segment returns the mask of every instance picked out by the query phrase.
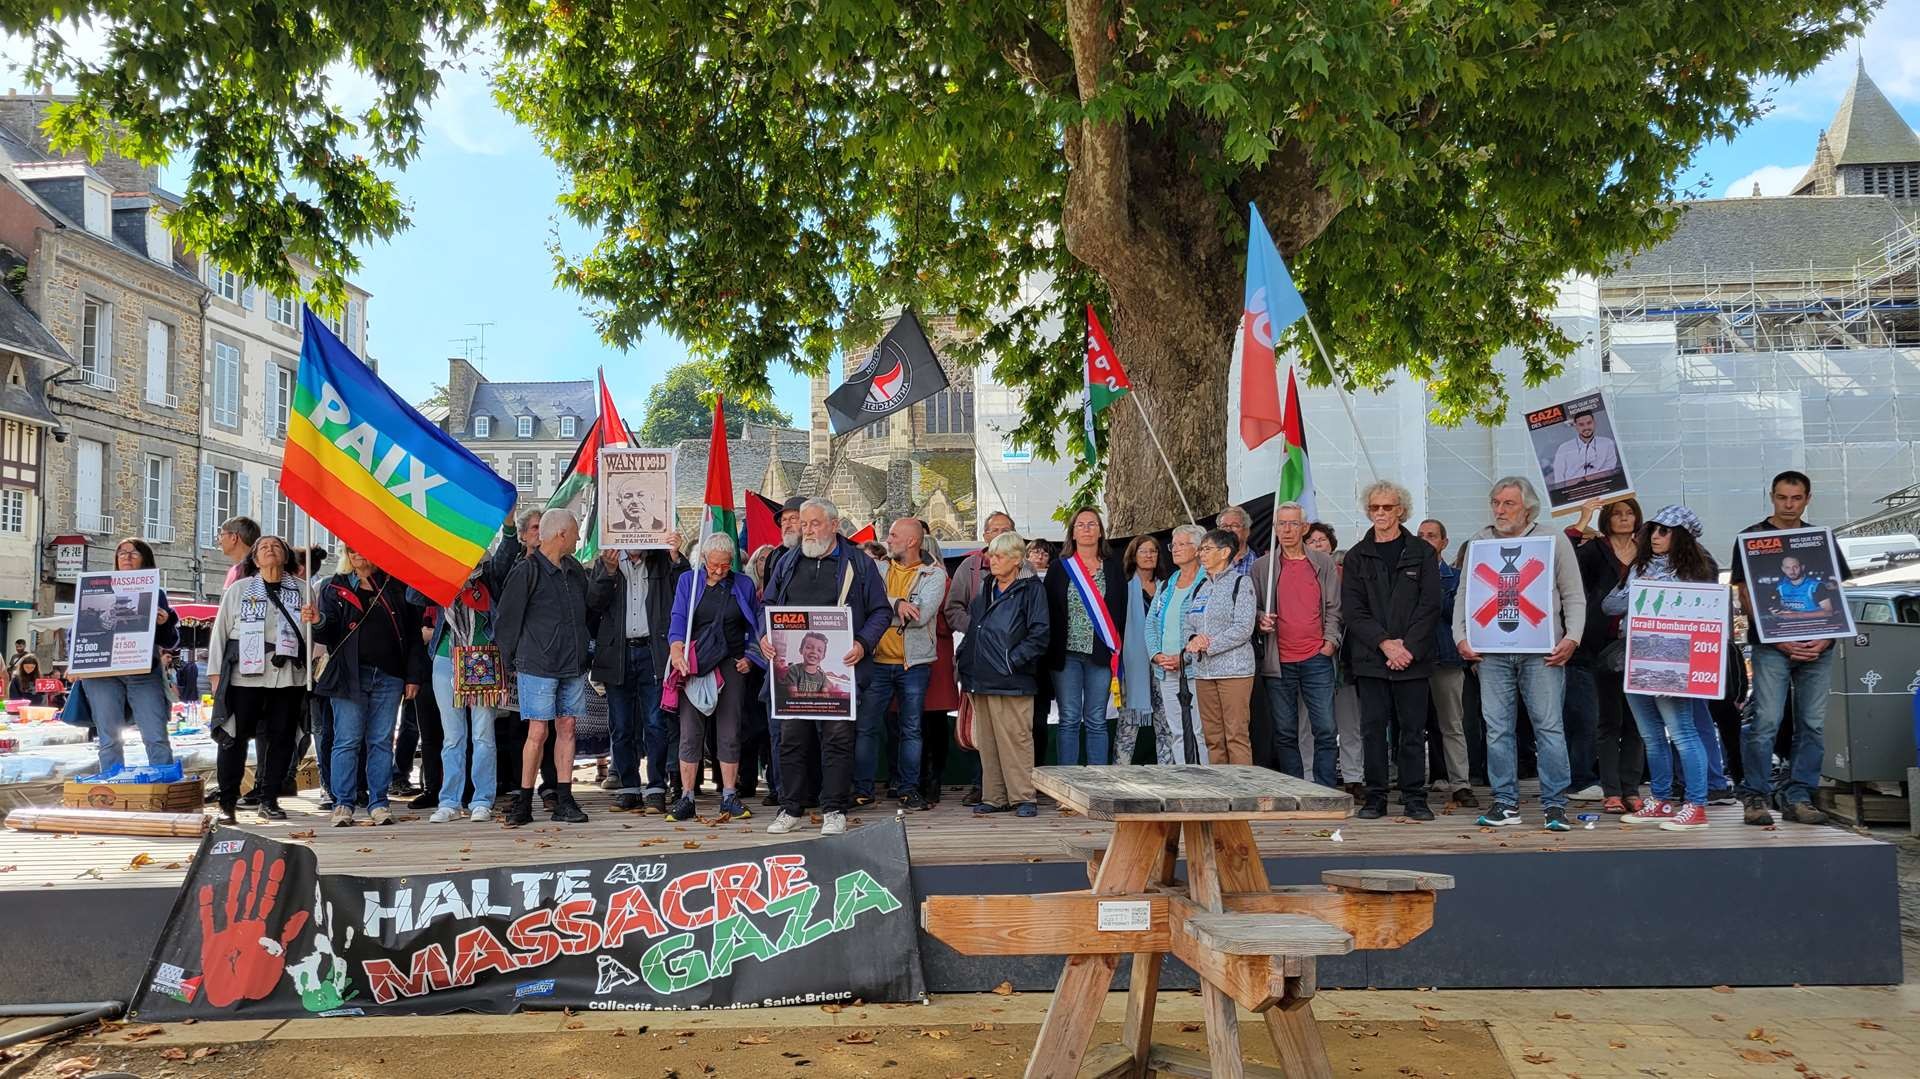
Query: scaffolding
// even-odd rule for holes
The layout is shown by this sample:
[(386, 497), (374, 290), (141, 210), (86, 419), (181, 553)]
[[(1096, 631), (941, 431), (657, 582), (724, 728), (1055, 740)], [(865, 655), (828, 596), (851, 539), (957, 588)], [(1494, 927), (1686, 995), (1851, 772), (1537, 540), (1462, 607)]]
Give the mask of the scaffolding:
[[(1920, 222), (1909, 218), (1880, 241), (1876, 255), (1848, 267), (1781, 267), (1763, 271), (1750, 265), (1745, 275), (1703, 268), (1699, 274), (1674, 272), (1623, 275), (1605, 280), (1602, 294), (1603, 324), (1673, 323), (1679, 353), (1764, 352), (1920, 347)], [(1610, 368), (1611, 341), (1603, 341), (1603, 369)]]

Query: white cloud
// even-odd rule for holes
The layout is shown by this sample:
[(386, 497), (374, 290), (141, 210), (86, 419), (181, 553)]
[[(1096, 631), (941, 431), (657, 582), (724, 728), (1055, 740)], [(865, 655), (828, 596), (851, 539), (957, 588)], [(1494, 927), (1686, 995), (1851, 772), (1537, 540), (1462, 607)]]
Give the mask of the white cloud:
[(1768, 165), (1736, 179), (1724, 187), (1719, 193), (1722, 198), (1749, 197), (1757, 183), (1761, 195), (1789, 195), (1793, 185), (1805, 174), (1812, 162), (1794, 165)]
[(1888, 0), (1856, 42), (1827, 59), (1820, 67), (1794, 84), (1781, 86), (1775, 94), (1776, 114), (1825, 124), (1832, 116), (1846, 90), (1851, 86), (1857, 65), (1862, 58), (1871, 77), (1892, 102), (1908, 111), (1920, 103), (1920, 0)]

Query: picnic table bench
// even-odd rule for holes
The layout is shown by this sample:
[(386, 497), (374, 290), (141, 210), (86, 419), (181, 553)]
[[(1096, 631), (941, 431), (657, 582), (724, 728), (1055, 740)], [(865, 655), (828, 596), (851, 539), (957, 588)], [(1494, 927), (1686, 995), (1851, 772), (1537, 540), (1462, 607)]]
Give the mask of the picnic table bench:
[[(1067, 960), (1025, 1074), (1030, 1077), (1181, 1075), (1235, 1077), (1250, 1075), (1332, 1077), (1331, 1067), (1311, 1013), (1316, 958), (1361, 949), (1396, 949), (1432, 926), (1435, 892), (1454, 886), (1449, 875), (1403, 870), (1361, 869), (1326, 871), (1319, 886), (1270, 886), (1249, 825), (1254, 820), (1344, 819), (1353, 806), (1345, 793), (1255, 766), (1052, 766), (1035, 769), (1035, 787), (1091, 819), (1115, 822), (1111, 843), (1069, 842), (1068, 853), (1087, 863), (1091, 889), (1049, 894), (928, 897), (922, 904), (922, 926), (964, 956), (1066, 954)], [(1152, 1043), (1152, 1021), (1162, 962), (1169, 951), (1200, 975), (1208, 1054)], [(1088, 1049), (1091, 1037), (1122, 954), (1134, 955), (1122, 1041)], [(1246, 1065), (1241, 1057), (1236, 1004), (1263, 1016), (1282, 1063), (1279, 1070)], [(1184, 888), (1175, 876), (1182, 840), (1188, 865)]]

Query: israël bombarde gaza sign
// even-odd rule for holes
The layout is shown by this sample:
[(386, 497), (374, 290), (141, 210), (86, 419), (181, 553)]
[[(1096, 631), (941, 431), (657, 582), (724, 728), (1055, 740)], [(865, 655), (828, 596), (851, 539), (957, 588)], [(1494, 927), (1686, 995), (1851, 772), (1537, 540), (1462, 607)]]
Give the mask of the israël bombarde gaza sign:
[(924, 999), (904, 826), (894, 821), (845, 834), (765, 847), (390, 878), (320, 874), (312, 849), (220, 827), (202, 843), (134, 999), (134, 1015), (152, 1022), (192, 1018), (507, 1012), (523, 1009), (636, 1010), (752, 1007), (844, 1001), (897, 1002)]

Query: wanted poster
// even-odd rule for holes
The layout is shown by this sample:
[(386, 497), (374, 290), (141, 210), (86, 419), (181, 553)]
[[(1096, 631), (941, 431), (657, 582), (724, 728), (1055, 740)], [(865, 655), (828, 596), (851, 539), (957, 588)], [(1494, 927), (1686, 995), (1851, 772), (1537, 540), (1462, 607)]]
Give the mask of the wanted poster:
[(602, 448), (598, 456), (598, 544), (601, 549), (668, 549), (668, 535), (675, 530), (675, 450), (667, 449)]
[(1766, 643), (1848, 637), (1855, 636), (1854, 622), (1840, 590), (1839, 560), (1831, 530), (1824, 528), (1797, 529), (1739, 534), (1736, 545), (1744, 570), (1750, 619), (1761, 642)]
[(79, 678), (147, 673), (153, 667), (160, 571), (151, 569), (82, 574), (76, 579), (74, 619), (70, 635), (69, 677)]
[(1529, 435), (1542, 478), (1550, 511), (1569, 510), (1591, 500), (1614, 500), (1629, 496), (1634, 490), (1613, 430), (1604, 394), (1596, 391), (1525, 414)]
[(773, 661), (771, 691), (774, 720), (797, 719), (852, 721), (856, 714), (855, 671), (845, 658), (853, 650), (855, 641), (851, 613), (847, 608), (768, 607), (769, 630), (776, 653)]

